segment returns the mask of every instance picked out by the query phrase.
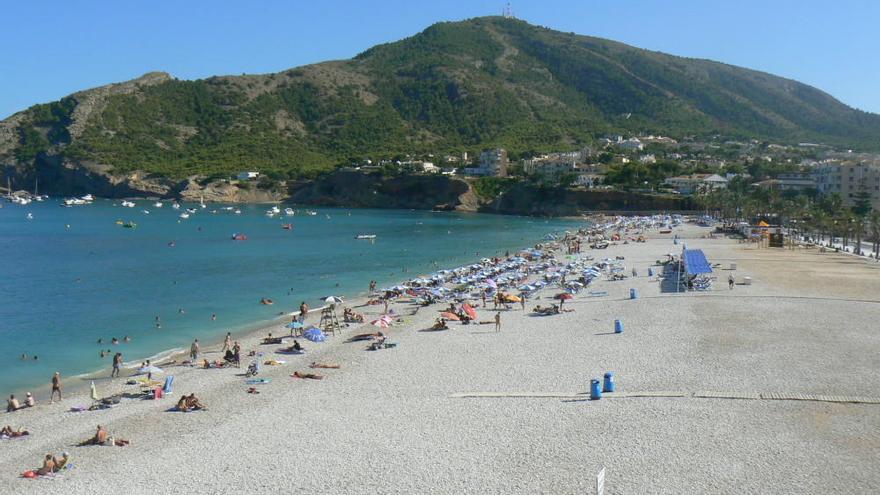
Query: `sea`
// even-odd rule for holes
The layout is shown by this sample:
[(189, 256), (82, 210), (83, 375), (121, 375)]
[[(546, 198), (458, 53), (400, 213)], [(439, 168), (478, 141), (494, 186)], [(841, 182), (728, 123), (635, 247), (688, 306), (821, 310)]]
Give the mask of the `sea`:
[[(370, 279), (384, 287), (445, 268), (452, 268), (533, 245), (550, 234), (581, 227), (586, 222), (471, 213), (298, 207), (294, 216), (266, 216), (269, 205), (239, 205), (240, 215), (219, 205), (184, 204), (177, 211), (167, 202), (156, 208), (153, 201), (135, 201), (136, 208), (122, 207), (119, 201), (99, 200), (90, 205), (64, 208), (54, 199), (23, 205), (4, 203), (0, 214), (0, 393), (21, 392), (48, 384), (53, 373), (59, 370), (71, 386), (83, 381), (86, 374), (110, 371), (112, 356), (100, 357), (101, 350), (119, 352), (130, 366), (188, 347), (195, 338), (207, 343), (220, 341), (228, 330), (236, 336), (279, 321), (279, 313), (295, 311), (303, 301), (316, 308), (326, 296), (358, 297), (367, 294)], [(375, 240), (356, 240), (356, 234), (376, 234)], [(187, 208), (197, 209), (187, 220), (178, 216)], [(232, 240), (234, 234), (245, 234), (246, 240)], [(272, 299), (273, 305), (260, 304), (263, 298)]]

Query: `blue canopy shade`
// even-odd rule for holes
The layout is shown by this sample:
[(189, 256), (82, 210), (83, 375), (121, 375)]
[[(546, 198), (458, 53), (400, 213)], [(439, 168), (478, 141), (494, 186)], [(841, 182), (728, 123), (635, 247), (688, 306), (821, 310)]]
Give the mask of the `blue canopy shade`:
[(685, 272), (689, 275), (695, 275), (707, 273), (712, 273), (712, 268), (701, 249), (684, 249), (682, 257), (684, 261)]

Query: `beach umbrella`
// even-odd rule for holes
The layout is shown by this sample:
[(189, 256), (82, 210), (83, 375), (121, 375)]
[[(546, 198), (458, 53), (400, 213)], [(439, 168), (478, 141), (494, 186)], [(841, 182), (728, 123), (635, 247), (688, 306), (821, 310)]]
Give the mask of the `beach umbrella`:
[(92, 400), (97, 401), (99, 400), (99, 397), (96, 388), (95, 384), (92, 380), (90, 387), (91, 395)]
[(485, 280), (486, 285), (493, 288), (497, 288), (497, 282), (494, 280), (490, 278), (489, 278)]
[(326, 339), (326, 335), (319, 329), (315, 327), (311, 327), (303, 333), (303, 337), (312, 342), (324, 342)]
[(285, 325), (286, 328), (293, 329), (303, 328), (304, 324), (302, 322), (296, 321), (292, 322)]
[(443, 312), (439, 314), (441, 315), (440, 316), (448, 320), (456, 321), (460, 321), (460, 318), (456, 314), (449, 312)]
[(573, 299), (573, 295), (569, 293), (560, 293), (555, 296), (554, 295), (555, 299), (564, 300), (568, 300)]
[(152, 365), (142, 367), (138, 370), (138, 374), (150, 374), (163, 373), (165, 372), (161, 369), (153, 365)]
[(462, 305), (462, 307), (463, 311), (472, 319), (477, 319), (477, 313), (473, 307), (466, 303)]
[(380, 328), (387, 328), (391, 326), (391, 322), (383, 317), (375, 320), (370, 323), (371, 325), (376, 326)]
[(327, 303), (334, 304), (336, 304), (343, 303), (343, 299), (337, 296), (329, 296), (323, 299), (323, 301)]

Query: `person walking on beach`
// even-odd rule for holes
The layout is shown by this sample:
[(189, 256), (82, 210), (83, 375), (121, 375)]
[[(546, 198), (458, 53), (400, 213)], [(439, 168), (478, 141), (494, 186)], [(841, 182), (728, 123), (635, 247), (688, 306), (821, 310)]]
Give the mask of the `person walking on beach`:
[(734, 287), (735, 283), (735, 279), (733, 275), (731, 273), (728, 278), (729, 290), (732, 290)]
[(56, 371), (53, 376), (51, 381), (52, 383), (52, 389), (50, 397), (50, 403), (53, 403), (55, 394), (57, 392), (59, 401), (63, 400), (62, 399), (62, 384), (60, 372)]
[(526, 307), (526, 295), (521, 293), (519, 297), (520, 297), (520, 300), (522, 311), (525, 311)]
[(122, 364), (122, 354), (117, 351), (113, 358), (111, 377), (119, 377), (121, 362)]
[(495, 317), (495, 326), (496, 332), (500, 332), (501, 326), (501, 317), (500, 312), (496, 312)]
[(309, 310), (309, 306), (307, 305), (305, 301), (302, 301), (300, 307), (300, 322), (304, 323), (305, 321), (306, 316)]
[(232, 348), (232, 339), (231, 334), (229, 331), (226, 335), (221, 352), (221, 353), (225, 353), (227, 350), (231, 350)]
[(196, 361), (197, 360), (200, 353), (200, 349), (199, 340), (195, 339), (191, 346), (190, 352), (190, 356), (192, 361)]

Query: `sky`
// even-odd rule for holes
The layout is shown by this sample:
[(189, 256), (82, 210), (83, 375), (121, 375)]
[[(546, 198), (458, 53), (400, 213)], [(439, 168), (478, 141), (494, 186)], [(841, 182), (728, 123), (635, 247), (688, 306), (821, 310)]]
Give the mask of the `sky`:
[[(0, 23), (0, 119), (38, 103), (52, 101), (82, 89), (132, 79), (151, 71), (165, 71), (180, 79), (197, 79), (214, 75), (273, 72), (320, 61), (349, 58), (375, 45), (414, 35), (435, 22), (501, 14), (506, 2), (477, 0), (424, 1), (420, 0), (328, 0), (312, 1), (290, 0), (166, 0), (138, 1), (0, 0), (4, 21)], [(880, 0), (736, 0), (732, 1), (692, 0), (520, 0), (510, 2), (515, 16), (531, 23), (563, 31), (612, 39), (643, 48), (683, 56), (710, 59), (772, 73), (816, 86), (855, 108), (880, 113)]]

